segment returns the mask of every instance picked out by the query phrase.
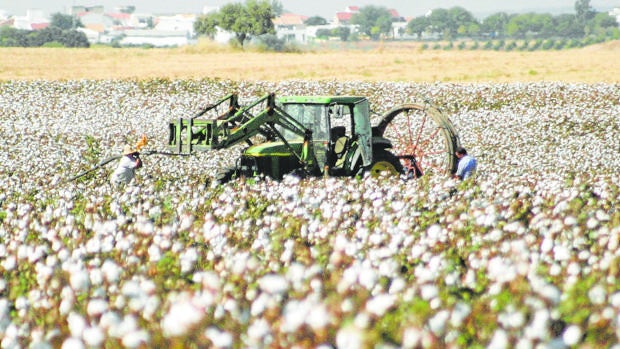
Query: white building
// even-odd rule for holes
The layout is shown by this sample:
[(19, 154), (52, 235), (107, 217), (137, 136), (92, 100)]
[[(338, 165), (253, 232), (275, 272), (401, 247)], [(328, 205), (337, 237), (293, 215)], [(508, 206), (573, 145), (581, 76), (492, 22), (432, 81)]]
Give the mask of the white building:
[(615, 17), (617, 22), (619, 22), (618, 23), (620, 27), (620, 8), (613, 8), (609, 13), (610, 16)]
[(158, 17), (157, 23), (154, 29), (158, 31), (164, 31), (171, 32), (182, 31), (186, 32), (189, 37), (195, 37), (194, 24), (196, 20), (196, 15), (192, 14), (179, 14), (171, 16), (162, 16)]
[(46, 18), (42, 10), (38, 9), (28, 9), (25, 16), (14, 16), (13, 27), (17, 29), (29, 30), (40, 29), (48, 25), (50, 20)]
[(119, 43), (121, 45), (134, 45), (138, 46), (145, 45), (151, 45), (155, 47), (167, 47), (184, 46), (190, 44), (190, 38), (186, 30), (169, 31), (161, 30), (123, 30), (124, 36)]

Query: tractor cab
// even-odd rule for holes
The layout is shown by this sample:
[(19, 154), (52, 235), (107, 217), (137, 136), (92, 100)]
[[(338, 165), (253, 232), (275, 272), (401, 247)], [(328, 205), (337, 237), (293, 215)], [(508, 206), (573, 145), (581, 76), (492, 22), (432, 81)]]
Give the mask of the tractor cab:
[(372, 161), (372, 138), (370, 122), (368, 101), (365, 97), (349, 96), (291, 96), (289, 97), (280, 97), (277, 102), (285, 112), (300, 122), (307, 128), (312, 131), (313, 150), (319, 166), (323, 171), (327, 170), (329, 175), (351, 175), (352, 171), (357, 171), (363, 166), (369, 165)]

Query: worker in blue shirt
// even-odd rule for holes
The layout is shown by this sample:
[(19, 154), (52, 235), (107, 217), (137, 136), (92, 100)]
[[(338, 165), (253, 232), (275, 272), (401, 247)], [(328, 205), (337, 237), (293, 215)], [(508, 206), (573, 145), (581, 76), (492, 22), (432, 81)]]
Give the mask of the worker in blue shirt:
[(456, 150), (455, 154), (459, 161), (458, 165), (457, 170), (454, 176), (455, 178), (463, 180), (469, 178), (475, 173), (477, 165), (477, 160), (472, 156), (468, 154), (466, 148), (460, 147)]

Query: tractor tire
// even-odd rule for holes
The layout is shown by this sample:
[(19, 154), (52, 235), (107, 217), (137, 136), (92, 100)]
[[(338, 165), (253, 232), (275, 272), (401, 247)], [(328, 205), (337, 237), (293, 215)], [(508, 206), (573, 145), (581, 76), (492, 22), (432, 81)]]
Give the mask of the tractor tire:
[(390, 152), (383, 149), (378, 151), (373, 154), (373, 163), (365, 170), (373, 177), (378, 177), (384, 175), (399, 176), (404, 173), (403, 166), (400, 161), (395, 155)]

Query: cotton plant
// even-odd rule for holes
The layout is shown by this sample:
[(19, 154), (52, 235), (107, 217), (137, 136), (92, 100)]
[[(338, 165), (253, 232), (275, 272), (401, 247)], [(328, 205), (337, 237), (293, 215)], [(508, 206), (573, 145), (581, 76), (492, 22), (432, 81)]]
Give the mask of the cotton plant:
[[(7, 81), (0, 84), (0, 127), (3, 137), (0, 174), (0, 341), (3, 347), (178, 347), (185, 343), (222, 348), (263, 346), (339, 348), (388, 347), (539, 347), (610, 346), (620, 340), (617, 315), (620, 309), (616, 260), (620, 257), (619, 161), (613, 145), (618, 137), (619, 88), (613, 84), (521, 83), (463, 85), (435, 83), (328, 81), (235, 82), (231, 81), (100, 81)], [(107, 166), (73, 182), (66, 179), (119, 152), (123, 144), (146, 132), (151, 148), (165, 150), (169, 121), (190, 114), (235, 88), (246, 101), (267, 90), (283, 94), (357, 94), (367, 96), (376, 114), (423, 95), (444, 108), (458, 131), (461, 143), (480, 160), (476, 180), (460, 182), (439, 175), (408, 181), (397, 178), (302, 178), (286, 176), (280, 181), (259, 177), (222, 184), (205, 183), (222, 167), (229, 166), (239, 149), (226, 149), (177, 158), (147, 157), (133, 184), (120, 189), (109, 186)]]

